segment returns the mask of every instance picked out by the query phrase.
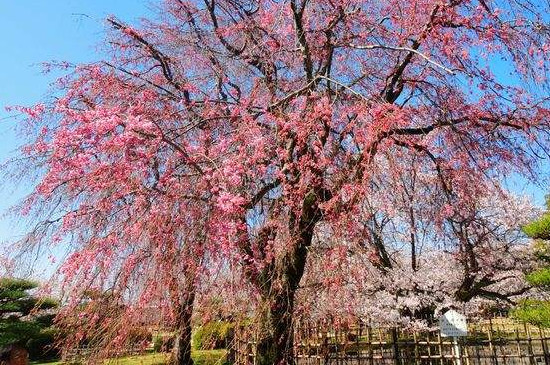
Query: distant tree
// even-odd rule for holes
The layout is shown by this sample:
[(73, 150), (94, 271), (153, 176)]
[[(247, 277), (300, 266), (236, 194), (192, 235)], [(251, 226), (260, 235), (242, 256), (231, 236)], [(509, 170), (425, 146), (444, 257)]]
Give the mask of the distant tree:
[(29, 292), (38, 287), (37, 283), (29, 280), (5, 277), (7, 278), (0, 278), (0, 348), (5, 346), (17, 344), (31, 350), (41, 348), (44, 343), (44, 338), (52, 338), (52, 327), (54, 315), (49, 309), (57, 308), (58, 304), (55, 300), (48, 298), (40, 298)]
[[(540, 262), (541, 266), (537, 269), (526, 275), (526, 279), (533, 287), (541, 289), (541, 292), (550, 292), (550, 196), (547, 196), (547, 210), (542, 216), (526, 225), (523, 228), (524, 233), (531, 238), (535, 240), (534, 246), (536, 258)], [(528, 299), (523, 301), (513, 312), (513, 316), (519, 319), (544, 327), (550, 327), (550, 300), (540, 299)]]
[[(414, 188), (403, 189), (419, 199), (411, 203), (398, 195), (382, 200), (372, 199), (365, 203), (359, 219), (365, 222), (365, 229), (357, 240), (349, 236), (334, 236), (334, 232), (327, 229), (318, 233), (313, 244), (297, 301), (299, 312), (315, 320), (329, 317), (354, 320), (358, 317), (379, 323), (425, 325), (424, 320), (449, 307), (465, 308), (469, 314), (478, 313), (494, 306), (510, 308), (530, 289), (522, 274), (533, 268), (530, 256), (529, 242), (521, 232), (520, 227), (540, 215), (540, 210), (530, 204), (528, 199), (502, 191), (488, 191), (488, 195), (470, 208), (443, 223), (436, 225), (425, 201), (430, 199), (429, 186), (423, 180), (429, 180), (429, 176), (417, 176)], [(384, 188), (397, 191), (392, 184)], [(325, 261), (329, 261), (331, 266), (327, 271)]]

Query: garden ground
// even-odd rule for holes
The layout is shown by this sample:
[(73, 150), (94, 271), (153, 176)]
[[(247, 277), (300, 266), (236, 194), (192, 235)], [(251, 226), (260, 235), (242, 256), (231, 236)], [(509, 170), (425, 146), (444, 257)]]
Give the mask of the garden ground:
[[(168, 363), (169, 354), (163, 353), (152, 353), (139, 356), (131, 356), (114, 359), (105, 360), (105, 365), (163, 365)], [(226, 350), (194, 350), (191, 354), (196, 365), (221, 365), (225, 363)], [(31, 365), (63, 365), (64, 363), (60, 361), (54, 362), (32, 362)]]

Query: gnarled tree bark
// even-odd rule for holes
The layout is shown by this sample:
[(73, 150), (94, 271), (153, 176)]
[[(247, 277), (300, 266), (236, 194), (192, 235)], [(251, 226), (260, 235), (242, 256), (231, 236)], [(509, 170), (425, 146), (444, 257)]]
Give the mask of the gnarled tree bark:
[(266, 267), (256, 282), (261, 291), (263, 299), (263, 309), (261, 317), (260, 335), (257, 346), (257, 364), (261, 365), (286, 364), (294, 364), (293, 337), (293, 316), (295, 300), (295, 295), (304, 272), (309, 247), (312, 242), (315, 226), (323, 216), (318, 204), (329, 199), (330, 193), (321, 189), (317, 189), (308, 194), (305, 198), (300, 216), (290, 215), (289, 220), (290, 233), (294, 236), (295, 243), (289, 250), (286, 255)]

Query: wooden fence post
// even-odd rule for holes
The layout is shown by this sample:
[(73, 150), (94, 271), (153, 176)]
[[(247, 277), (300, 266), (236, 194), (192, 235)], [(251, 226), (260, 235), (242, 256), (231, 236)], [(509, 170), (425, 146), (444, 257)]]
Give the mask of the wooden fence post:
[(453, 347), (454, 363), (457, 365), (462, 365), (462, 357), (460, 349), (459, 338), (454, 336), (452, 337)]
[(526, 323), (524, 321), (523, 326), (527, 344), (527, 356), (529, 361), (529, 365), (531, 365), (535, 364), (533, 349), (532, 344), (531, 335)]
[[(296, 363), (301, 365), (342, 364), (369, 365), (381, 364), (404, 365), (434, 364), (443, 365), (461, 363), (465, 365), (500, 364), (536, 365), (544, 357), (542, 364), (550, 365), (550, 346), (548, 342), (548, 332), (534, 326), (515, 322), (513, 327), (505, 318), (498, 322), (489, 319), (482, 322), (472, 323), (469, 337), (462, 339), (457, 343), (456, 339), (442, 338), (439, 332), (434, 330), (420, 331), (415, 330), (406, 332), (398, 327), (373, 326), (359, 321), (348, 326), (340, 327), (329, 322), (321, 322), (324, 324), (303, 323), (295, 324), (295, 347)], [(253, 365), (257, 363), (256, 333), (238, 325), (233, 334), (232, 346), (228, 350), (228, 358), (233, 358), (236, 365)]]
[(549, 365), (548, 351), (547, 350), (546, 343), (541, 329), (539, 326), (538, 330), (542, 348), (543, 352), (544, 360), (545, 365)]
[(414, 364), (416, 365), (420, 363), (421, 362), (419, 356), (418, 346), (418, 342), (417, 331), (415, 330), (413, 330), (414, 351)]
[(443, 365), (444, 365), (444, 360), (443, 347), (442, 338), (440, 333), (439, 332), (437, 336), (438, 340), (439, 356), (440, 360), (440, 364)]
[(394, 327), (391, 330), (392, 344), (393, 352), (394, 364), (396, 365), (400, 365), (400, 357), (398, 341), (398, 334), (397, 329), (398, 328)]
[(360, 344), (363, 330), (362, 323), (359, 319), (356, 333), (355, 340), (355, 350), (357, 357), (357, 361), (358, 365), (361, 365), (361, 353)]
[(428, 359), (431, 364), (432, 357), (431, 348), (430, 337), (430, 333), (428, 332), (426, 336), (427, 351), (428, 355)]
[(494, 363), (496, 365), (500, 364), (499, 363), (497, 355), (496, 350), (493, 343), (493, 329), (492, 320), (493, 319), (489, 318), (489, 322), (488, 335), (489, 345), (491, 353), (493, 357)]
[(367, 347), (368, 345), (368, 351), (369, 365), (373, 365), (373, 360), (374, 362), (373, 355), (374, 357), (372, 346), (372, 334), (370, 324), (370, 322), (367, 327), (367, 336), (368, 342)]

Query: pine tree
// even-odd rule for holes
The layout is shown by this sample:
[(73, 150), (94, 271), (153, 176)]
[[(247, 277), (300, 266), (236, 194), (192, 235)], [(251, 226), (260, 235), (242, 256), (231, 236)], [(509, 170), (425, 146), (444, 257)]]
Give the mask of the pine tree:
[[(541, 217), (523, 227), (524, 233), (529, 237), (535, 240), (534, 245), (536, 257), (541, 263), (541, 267), (526, 275), (526, 279), (533, 287), (538, 288), (544, 291), (550, 292), (550, 194), (546, 201), (547, 210)], [(546, 300), (530, 299), (525, 299), (512, 313), (515, 318), (526, 321), (530, 323), (544, 327), (550, 327), (550, 301)]]
[(29, 292), (38, 287), (37, 283), (29, 280), (14, 278), (0, 278), (0, 348), (6, 346), (15, 344), (29, 348), (33, 342), (40, 342), (40, 339), (47, 333), (51, 333), (51, 327), (54, 315), (48, 309), (56, 308), (58, 304), (55, 300), (48, 298), (38, 298)]

